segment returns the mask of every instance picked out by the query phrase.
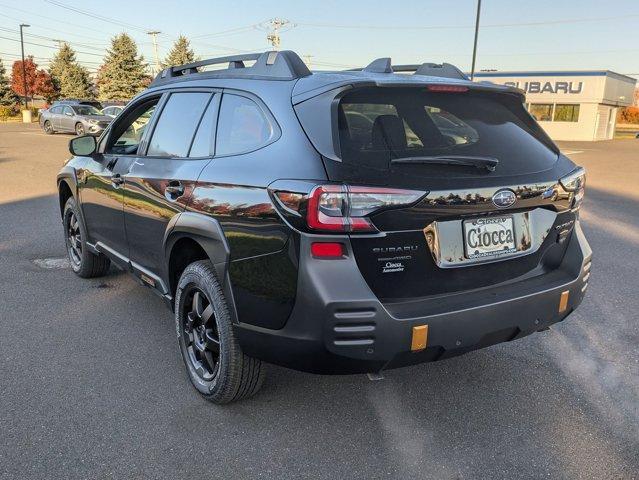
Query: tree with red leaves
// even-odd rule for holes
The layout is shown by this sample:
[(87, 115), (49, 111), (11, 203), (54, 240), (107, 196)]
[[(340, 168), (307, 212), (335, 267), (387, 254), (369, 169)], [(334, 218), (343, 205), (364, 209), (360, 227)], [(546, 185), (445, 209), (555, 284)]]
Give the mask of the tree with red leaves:
[(33, 60), (33, 56), (28, 56), (24, 62), (24, 70), (26, 78), (26, 93), (24, 89), (23, 70), (22, 60), (15, 61), (12, 68), (12, 82), (11, 87), (14, 92), (21, 96), (32, 97), (35, 95), (39, 95), (45, 98), (48, 103), (55, 97), (56, 93), (51, 77), (45, 70), (37, 68), (37, 64)]

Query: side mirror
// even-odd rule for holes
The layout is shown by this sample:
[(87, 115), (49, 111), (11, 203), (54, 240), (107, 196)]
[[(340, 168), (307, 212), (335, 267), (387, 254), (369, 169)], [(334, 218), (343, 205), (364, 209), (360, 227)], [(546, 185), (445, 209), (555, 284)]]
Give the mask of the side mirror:
[(73, 116), (74, 115), (70, 112), (65, 112), (65, 115), (69, 116)]
[(69, 143), (69, 150), (72, 155), (77, 156), (89, 156), (95, 153), (97, 145), (95, 137), (91, 135), (85, 135), (79, 137), (73, 138)]

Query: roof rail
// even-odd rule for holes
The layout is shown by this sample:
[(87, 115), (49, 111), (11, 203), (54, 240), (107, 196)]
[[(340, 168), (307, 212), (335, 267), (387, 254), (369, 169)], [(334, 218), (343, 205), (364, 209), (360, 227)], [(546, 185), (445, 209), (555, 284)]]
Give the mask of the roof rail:
[[(264, 77), (283, 80), (290, 80), (310, 75), (310, 71), (306, 65), (296, 53), (291, 51), (268, 51), (261, 53), (251, 53), (207, 59), (183, 65), (169, 67), (161, 71), (150, 85), (154, 86), (168, 82), (176, 78), (201, 73), (218, 73), (223, 75), (236, 77), (241, 76)], [(221, 64), (228, 64), (228, 68), (206, 72), (197, 71), (201, 67)], [(245, 61), (254, 61), (255, 63), (249, 67), (245, 66)]]
[(350, 71), (363, 71), (375, 73), (387, 73), (412, 72), (416, 75), (430, 76), (468, 80), (468, 77), (454, 65), (447, 63), (438, 64), (434, 63), (413, 64), (403, 65), (391, 65), (391, 58), (379, 58), (370, 63), (367, 67), (363, 68), (350, 69)]

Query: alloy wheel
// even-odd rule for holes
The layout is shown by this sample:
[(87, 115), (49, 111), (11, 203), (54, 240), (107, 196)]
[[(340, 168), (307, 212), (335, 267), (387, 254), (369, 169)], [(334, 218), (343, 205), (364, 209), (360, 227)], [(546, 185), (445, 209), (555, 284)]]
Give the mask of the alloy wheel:
[(76, 134), (79, 136), (84, 135), (85, 131), (83, 126), (80, 124), (79, 123), (76, 127)]
[(67, 233), (66, 240), (67, 238), (67, 248), (70, 259), (76, 267), (81, 264), (82, 254), (81, 232), (79, 222), (74, 212), (68, 213), (66, 229)]
[(213, 380), (219, 368), (220, 343), (213, 306), (204, 292), (196, 287), (192, 287), (187, 293), (186, 300), (183, 307), (182, 324), (184, 346), (187, 354), (188, 360), (199, 377), (206, 382)]
[(53, 130), (50, 122), (48, 121), (47, 120), (44, 124), (44, 129), (46, 133), (52, 133)]

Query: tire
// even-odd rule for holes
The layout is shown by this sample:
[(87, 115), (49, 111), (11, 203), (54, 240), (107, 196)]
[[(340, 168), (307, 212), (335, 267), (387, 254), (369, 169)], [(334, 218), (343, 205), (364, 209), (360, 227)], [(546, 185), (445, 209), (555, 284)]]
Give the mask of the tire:
[(43, 129), (45, 133), (45, 134), (50, 135), (55, 133), (50, 121), (48, 120), (47, 120), (44, 122)]
[(81, 136), (86, 134), (84, 127), (81, 122), (80, 124), (78, 121), (75, 126), (75, 132), (77, 136)]
[(65, 243), (67, 250), (67, 254), (71, 267), (76, 274), (83, 278), (91, 278), (103, 276), (109, 271), (110, 265), (110, 260), (105, 256), (100, 254), (96, 255), (89, 250), (86, 244), (87, 233), (75, 199), (72, 197), (67, 200), (64, 208), (63, 221)]
[(208, 261), (197, 261), (186, 267), (178, 283), (175, 302), (175, 318), (178, 343), (190, 379), (195, 388), (208, 400), (217, 404), (224, 404), (247, 398), (255, 394), (262, 387), (266, 366), (260, 360), (249, 357), (243, 353), (234, 333), (228, 305), (212, 264)]

